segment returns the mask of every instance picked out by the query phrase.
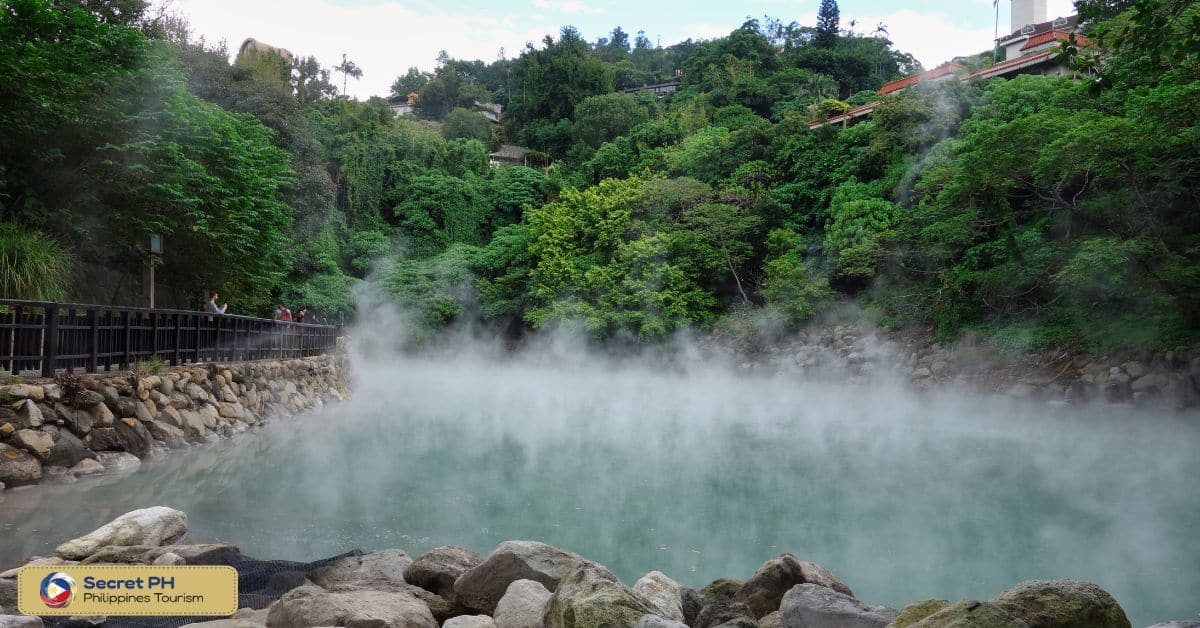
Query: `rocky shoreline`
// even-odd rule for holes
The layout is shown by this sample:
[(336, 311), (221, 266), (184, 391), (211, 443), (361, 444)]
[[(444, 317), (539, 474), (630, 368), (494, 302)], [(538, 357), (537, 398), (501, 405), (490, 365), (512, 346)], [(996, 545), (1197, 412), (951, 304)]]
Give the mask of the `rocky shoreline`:
[[(162, 506), (129, 512), (89, 534), (60, 544), (52, 557), (32, 557), (27, 565), (132, 564), (233, 565), (239, 572), (239, 611), (230, 618), (136, 618), (136, 625), (193, 626), (208, 628), (269, 628), (314, 626), (444, 628), (626, 627), (655, 628), (1132, 628), (1117, 600), (1093, 583), (1070, 580), (1021, 582), (988, 600), (917, 600), (901, 609), (864, 604), (843, 581), (821, 566), (786, 553), (761, 565), (747, 580), (718, 579), (700, 590), (691, 589), (654, 570), (627, 586), (603, 566), (574, 553), (534, 541), (506, 541), (485, 556), (461, 547), (443, 546), (413, 558), (400, 548), (363, 554), (357, 551), (313, 563), (254, 560), (229, 544), (178, 544), (187, 532), (187, 514)], [(43, 627), (43, 619), (11, 614), (15, 612), (17, 568), (0, 574), (0, 627)], [(127, 617), (47, 618), (45, 625), (122, 626)], [(1158, 623), (1153, 628), (1198, 628), (1200, 621)]]
[(69, 375), (50, 380), (0, 386), (0, 490), (47, 482), (69, 483), (85, 476), (127, 471), (140, 465), (142, 460), (241, 434), (277, 418), (293, 416), (331, 402), (349, 398), (346, 356), (339, 354), (287, 360), (191, 365), (166, 369), (161, 374)]
[(1041, 402), (1076, 405), (1106, 404), (1178, 411), (1200, 407), (1200, 346), (1175, 348), (1168, 351), (1126, 351), (1100, 355), (1076, 354), (1064, 351), (1047, 351), (1008, 356), (968, 336), (952, 346), (933, 341), (927, 333), (886, 331), (866, 324), (846, 324), (814, 328), (780, 339), (748, 339), (711, 338), (702, 345), (704, 357), (720, 357), (737, 365), (740, 370), (766, 372), (815, 379), (864, 383), (886, 376), (906, 383), (921, 391), (954, 389), (1007, 396)]

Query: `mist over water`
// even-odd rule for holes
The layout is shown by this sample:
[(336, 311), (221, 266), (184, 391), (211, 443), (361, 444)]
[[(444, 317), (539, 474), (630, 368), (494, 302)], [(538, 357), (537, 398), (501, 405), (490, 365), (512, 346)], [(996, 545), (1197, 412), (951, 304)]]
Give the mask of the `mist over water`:
[(134, 508), (168, 504), (190, 514), (192, 541), (229, 540), (254, 557), (309, 560), (355, 549), (402, 548), (414, 555), (441, 544), (464, 545), (484, 554), (504, 539), (532, 539), (567, 548), (609, 567), (628, 584), (654, 568), (698, 589), (717, 577), (747, 578), (762, 562), (786, 551), (827, 566), (867, 602), (894, 606), (929, 597), (986, 599), (1023, 579), (1071, 577), (1095, 581), (1118, 598), (1136, 627), (1167, 619), (1195, 619), (1200, 609), (1200, 494), (1194, 486), (1200, 474), (1200, 422), (1193, 416), (1155, 416), (1133, 409), (1071, 409), (960, 395), (920, 395), (893, 385), (854, 386), (800, 381), (793, 376), (745, 375), (715, 363), (596, 359), (571, 345), (514, 354), (462, 347), (435, 355), (400, 357), (370, 334), (359, 333), (354, 400), (222, 444), (149, 463), (129, 478), (0, 493), (0, 564), (14, 564)]

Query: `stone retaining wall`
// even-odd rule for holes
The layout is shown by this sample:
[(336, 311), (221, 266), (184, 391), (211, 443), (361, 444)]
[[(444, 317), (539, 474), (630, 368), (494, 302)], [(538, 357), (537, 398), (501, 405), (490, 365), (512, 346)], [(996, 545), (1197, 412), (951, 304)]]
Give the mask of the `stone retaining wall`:
[(72, 482), (78, 477), (139, 464), (140, 460), (199, 443), (208, 443), (240, 433), (271, 419), (318, 408), (329, 401), (349, 398), (346, 358), (340, 354), (289, 360), (190, 365), (170, 368), (157, 375), (128, 374), (61, 377), (55, 380), (0, 386), (0, 490), (48, 480)]
[(741, 370), (795, 375), (807, 379), (867, 383), (881, 376), (908, 382), (919, 391), (954, 390), (991, 393), (1055, 404), (1111, 404), (1170, 410), (1189, 410), (1200, 406), (1200, 346), (1180, 347), (1167, 351), (1125, 351), (1102, 355), (1073, 354), (1065, 351), (1043, 351), (1010, 356), (969, 337), (951, 346), (933, 341), (927, 334), (890, 332), (864, 324), (818, 327), (781, 339), (723, 340), (704, 347), (707, 353), (735, 362)]

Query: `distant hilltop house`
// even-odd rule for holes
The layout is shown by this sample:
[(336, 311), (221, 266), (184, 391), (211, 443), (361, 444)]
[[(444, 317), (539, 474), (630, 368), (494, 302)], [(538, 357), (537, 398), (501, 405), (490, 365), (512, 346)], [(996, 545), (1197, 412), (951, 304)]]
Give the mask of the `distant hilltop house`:
[(239, 48), (238, 55), (240, 57), (252, 52), (262, 55), (268, 55), (272, 53), (278, 54), (283, 59), (290, 63), (294, 61), (293, 53), (286, 49), (273, 46), (260, 41), (254, 38), (246, 38)]
[(498, 150), (489, 154), (489, 164), (493, 167), (498, 167), (504, 165), (523, 165), (528, 166), (529, 159), (528, 156), (530, 150), (525, 147), (513, 145), (501, 145)]
[(397, 117), (414, 115), (415, 107), (419, 99), (419, 92), (409, 92), (406, 96), (390, 96), (387, 100), (389, 107)]
[[(877, 93), (878, 97), (896, 93), (919, 83), (956, 79), (962, 81), (985, 80), (997, 77), (1010, 77), (1022, 74), (1035, 74), (1051, 76), (1063, 76), (1073, 74), (1073, 70), (1059, 59), (1060, 42), (1068, 40), (1078, 29), (1078, 16), (1062, 17), (1046, 21), (1046, 0), (1012, 0), (1012, 33), (996, 40), (996, 46), (1004, 50), (1005, 60), (970, 74), (963, 65), (946, 63), (933, 69), (887, 83)], [(866, 119), (881, 102), (873, 102), (849, 110), (826, 120), (813, 120), (809, 122), (810, 129), (831, 125), (849, 126)], [(1086, 43), (1086, 37), (1075, 34), (1077, 43)]]
[(682, 83), (678, 81), (674, 81), (649, 85), (645, 85), (638, 87), (628, 88), (621, 90), (625, 93), (632, 94), (639, 92), (647, 92), (658, 98), (661, 98), (675, 92), (681, 87)]

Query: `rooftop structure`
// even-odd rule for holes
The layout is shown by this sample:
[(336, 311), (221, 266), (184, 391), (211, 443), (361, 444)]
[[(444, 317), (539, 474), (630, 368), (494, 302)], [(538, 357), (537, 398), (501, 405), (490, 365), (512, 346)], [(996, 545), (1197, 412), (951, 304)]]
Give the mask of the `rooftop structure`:
[(681, 87), (682, 83), (677, 81), (673, 81), (651, 85), (645, 85), (638, 87), (628, 88), (621, 90), (625, 93), (631, 94), (643, 91), (648, 92), (656, 97), (660, 98), (675, 92)]
[(273, 46), (260, 41), (254, 38), (247, 38), (239, 47), (238, 57), (251, 52), (266, 55), (273, 53), (277, 54), (289, 63), (293, 62), (294, 58), (292, 53), (286, 49)]

